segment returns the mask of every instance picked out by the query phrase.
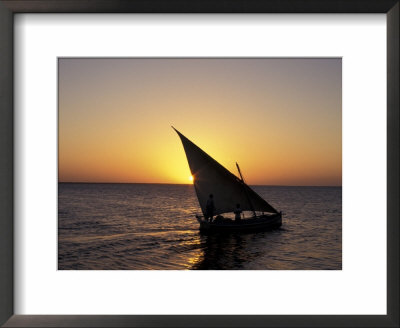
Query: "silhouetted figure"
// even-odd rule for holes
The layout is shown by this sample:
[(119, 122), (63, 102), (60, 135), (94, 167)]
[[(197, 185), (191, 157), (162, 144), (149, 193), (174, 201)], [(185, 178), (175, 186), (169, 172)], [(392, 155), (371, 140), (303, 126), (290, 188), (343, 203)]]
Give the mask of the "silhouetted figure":
[(240, 221), (241, 219), (241, 215), (242, 211), (240, 207), (240, 204), (236, 204), (236, 209), (234, 211), (235, 217), (235, 221)]
[(210, 219), (209, 222), (212, 222), (213, 217), (215, 209), (213, 197), (213, 194), (210, 194), (206, 204), (206, 211), (205, 218), (207, 222), (209, 218)]

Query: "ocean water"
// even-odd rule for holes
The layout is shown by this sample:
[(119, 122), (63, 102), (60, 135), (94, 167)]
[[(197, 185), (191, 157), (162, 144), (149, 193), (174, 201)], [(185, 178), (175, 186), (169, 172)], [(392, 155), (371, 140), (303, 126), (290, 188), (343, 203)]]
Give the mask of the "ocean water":
[(58, 193), (58, 269), (63, 270), (136, 270), (158, 269), (165, 270), (198, 269), (209, 270), (342, 270), (342, 187), (299, 187), (253, 186), (251, 187), (277, 209), (283, 211), (283, 223), (281, 228), (272, 231), (218, 235), (214, 234), (205, 235), (199, 232), (195, 214), (201, 211), (192, 185), (144, 184), (88, 184), (60, 183)]

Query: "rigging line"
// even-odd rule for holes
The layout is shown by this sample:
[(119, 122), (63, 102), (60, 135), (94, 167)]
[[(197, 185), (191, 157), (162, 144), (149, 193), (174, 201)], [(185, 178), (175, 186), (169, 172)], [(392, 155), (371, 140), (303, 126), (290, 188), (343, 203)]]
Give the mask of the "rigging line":
[(253, 213), (256, 218), (256, 213), (254, 209), (254, 207), (249, 196), (246, 188), (246, 184), (243, 177), (239, 166), (237, 162), (236, 161), (236, 166), (238, 170), (241, 180), (241, 181), (243, 185), (247, 200), (248, 200), (250, 207), (253, 212)]

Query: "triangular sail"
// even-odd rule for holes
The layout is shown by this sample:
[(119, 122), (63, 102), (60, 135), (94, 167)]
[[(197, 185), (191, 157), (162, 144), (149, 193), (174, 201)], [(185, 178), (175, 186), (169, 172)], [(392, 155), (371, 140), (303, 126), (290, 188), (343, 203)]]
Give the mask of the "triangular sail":
[(215, 207), (215, 215), (223, 213), (233, 212), (236, 208), (236, 204), (240, 204), (241, 210), (252, 210), (264, 212), (277, 213), (277, 211), (240, 179), (226, 169), (178, 131), (174, 128), (178, 134), (182, 142), (194, 181), (194, 186), (203, 214), (206, 212), (206, 204), (210, 194), (213, 194)]

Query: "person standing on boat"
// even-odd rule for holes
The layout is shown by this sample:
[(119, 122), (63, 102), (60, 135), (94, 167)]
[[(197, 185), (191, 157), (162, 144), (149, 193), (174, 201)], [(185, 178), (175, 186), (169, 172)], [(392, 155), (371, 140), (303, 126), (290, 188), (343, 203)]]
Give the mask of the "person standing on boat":
[(241, 219), (241, 215), (242, 211), (240, 207), (240, 204), (236, 204), (236, 209), (234, 211), (235, 217), (235, 221), (240, 221)]
[(207, 222), (209, 218), (210, 219), (209, 222), (212, 222), (213, 217), (215, 209), (213, 197), (213, 194), (210, 194), (206, 204), (206, 213), (205, 218)]

